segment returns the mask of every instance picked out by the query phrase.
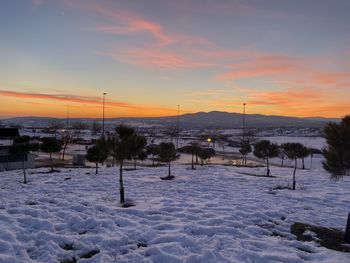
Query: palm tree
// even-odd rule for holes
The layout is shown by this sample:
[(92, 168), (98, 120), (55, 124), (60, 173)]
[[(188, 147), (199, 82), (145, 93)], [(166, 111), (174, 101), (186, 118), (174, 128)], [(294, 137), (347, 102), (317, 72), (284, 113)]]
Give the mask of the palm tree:
[(159, 151), (159, 146), (155, 144), (151, 144), (146, 147), (147, 151), (147, 153), (152, 155), (152, 166), (156, 165), (155, 164), (155, 155), (158, 155)]
[(210, 159), (213, 155), (210, 148), (199, 148), (197, 154), (201, 160), (201, 166), (203, 166), (204, 162), (204, 160), (206, 160)]
[(286, 155), (289, 159), (294, 160), (293, 182), (293, 186), (292, 189), (295, 190), (296, 182), (295, 178), (296, 174), (297, 164), (297, 159), (304, 158), (305, 154), (305, 153), (308, 149), (305, 146), (299, 143), (286, 143), (282, 145), (282, 146)]
[[(112, 155), (119, 163), (119, 172), (120, 194), (120, 201), (123, 205), (125, 202), (124, 188), (123, 179), (123, 163), (125, 159), (129, 159), (137, 152), (141, 151), (145, 146), (145, 145), (137, 142), (143, 141), (143, 136), (138, 136), (133, 128), (121, 125), (116, 128), (116, 137), (112, 141)], [(135, 146), (138, 145), (138, 147)]]
[(266, 176), (270, 176), (269, 162), (269, 158), (273, 158), (278, 156), (279, 152), (278, 145), (270, 142), (271, 141), (266, 140), (262, 140), (254, 144), (254, 150), (253, 154), (258, 158), (261, 159), (266, 160), (267, 172)]
[(30, 142), (30, 137), (28, 136), (22, 136), (20, 137), (19, 137), (14, 140), (14, 144), (11, 146), (9, 150), (11, 154), (15, 155), (20, 156), (20, 157), (22, 164), (23, 175), (24, 179), (23, 182), (25, 185), (27, 182), (25, 163), (27, 156), (29, 152), (38, 150), (38, 144), (34, 144)]
[(106, 147), (101, 143), (96, 143), (96, 144), (89, 148), (87, 151), (86, 159), (91, 162), (94, 162), (96, 166), (96, 172), (94, 173), (98, 174), (98, 163), (103, 163), (108, 157), (108, 151)]
[(160, 161), (168, 163), (168, 176), (166, 177), (160, 177), (163, 179), (167, 180), (174, 179), (174, 176), (171, 175), (171, 161), (172, 161), (176, 160), (179, 156), (178, 157), (175, 147), (176, 146), (172, 143), (166, 143), (164, 142), (159, 144), (159, 151), (158, 155), (160, 159)]
[(55, 171), (53, 169), (52, 153), (59, 152), (61, 151), (62, 147), (62, 145), (59, 140), (58, 140), (54, 137), (46, 137), (42, 139), (42, 143), (40, 147), (41, 151), (48, 153), (49, 153), (50, 159), (51, 172)]
[(247, 162), (247, 156), (252, 150), (250, 143), (250, 141), (249, 140), (245, 140), (243, 141), (242, 139), (239, 151), (242, 155), (243, 159), (243, 166), (246, 166)]
[[(325, 159), (323, 163), (323, 168), (331, 173), (331, 178), (336, 179), (342, 178), (344, 176), (350, 176), (350, 115), (343, 118), (339, 124), (334, 123), (330, 123), (325, 127), (324, 132), (326, 140), (327, 146), (323, 151)], [(348, 217), (345, 234), (345, 241), (350, 244), (350, 213), (348, 213)]]
[(184, 153), (191, 154), (191, 169), (193, 170), (195, 169), (194, 164), (194, 159), (195, 155), (197, 158), (200, 152), (201, 148), (198, 144), (199, 143), (192, 142), (191, 144), (184, 146), (178, 149), (178, 152), (182, 152)]
[(343, 118), (339, 124), (334, 123), (330, 123), (325, 127), (324, 132), (327, 144), (327, 148), (323, 149), (323, 153), (325, 157), (325, 162), (323, 162), (323, 166), (327, 171), (331, 173), (332, 178), (336, 179), (339, 177), (350, 176), (350, 115)]
[(138, 136), (135, 136), (130, 149), (133, 161), (134, 161), (134, 168), (136, 171), (136, 160), (139, 159), (143, 159), (143, 160), (147, 158), (147, 154), (144, 149), (145, 148), (147, 144), (147, 140), (146, 137), (140, 135), (136, 135)]

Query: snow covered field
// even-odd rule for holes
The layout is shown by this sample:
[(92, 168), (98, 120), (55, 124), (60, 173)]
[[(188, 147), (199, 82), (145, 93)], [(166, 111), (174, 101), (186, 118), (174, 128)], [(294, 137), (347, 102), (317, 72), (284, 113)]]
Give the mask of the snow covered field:
[(344, 229), (350, 200), (350, 177), (338, 182), (330, 181), (328, 175), (321, 169), (297, 171), (297, 180), (298, 190), (269, 190), (273, 186), (291, 183), (292, 169), (271, 167), (273, 175), (277, 178), (261, 178), (247, 175), (243, 173), (264, 174), (265, 168), (238, 168), (220, 165), (209, 165), (193, 171), (182, 165), (176, 165), (173, 170), (176, 179), (172, 181), (161, 181), (158, 176), (166, 175), (166, 167), (142, 168), (136, 171), (126, 171), (125, 176), (126, 196), (136, 202), (136, 207), (124, 208), (119, 207), (118, 192), (118, 174), (116, 168), (102, 168), (99, 175), (95, 175), (93, 169), (62, 169), (60, 173), (42, 174), (47, 169), (31, 170), (28, 176), (30, 182), (26, 185), (21, 184), (22, 176), (21, 171), (15, 171), (0, 173), (0, 262), (63, 262), (74, 258), (79, 262), (295, 262), (350, 262), (350, 254), (336, 252), (319, 246), (313, 242), (299, 242), (290, 232), (290, 225), (295, 222), (303, 222)]

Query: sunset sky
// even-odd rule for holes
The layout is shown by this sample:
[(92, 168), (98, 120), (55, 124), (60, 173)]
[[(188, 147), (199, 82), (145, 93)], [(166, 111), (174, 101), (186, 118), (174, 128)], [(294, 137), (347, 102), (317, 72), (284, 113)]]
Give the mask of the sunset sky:
[(19, 116), (65, 116), (68, 104), (71, 117), (100, 117), (102, 112), (101, 102), (103, 92), (107, 92), (106, 101), (106, 117), (131, 116), (156, 116), (173, 115), (177, 113), (177, 105), (181, 104), (181, 113), (216, 110), (234, 112), (242, 112), (242, 102), (247, 103), (247, 112), (275, 115), (340, 117), (350, 112), (350, 0), (168, 0), (95, 0), (13, 0), (0, 2), (0, 80), (1, 118)]

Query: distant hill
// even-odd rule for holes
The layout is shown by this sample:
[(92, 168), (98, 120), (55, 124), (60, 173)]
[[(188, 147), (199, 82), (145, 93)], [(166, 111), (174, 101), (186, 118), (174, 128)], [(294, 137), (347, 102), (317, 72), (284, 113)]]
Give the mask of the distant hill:
[[(202, 112), (180, 115), (180, 126), (183, 128), (238, 128), (242, 127), (242, 114), (217, 111), (213, 111), (211, 112)], [(246, 114), (245, 119), (246, 127), (254, 128), (293, 127), (301, 127), (320, 128), (330, 121), (338, 121), (338, 119), (323, 118), (319, 117), (303, 118), (280, 116), (275, 116), (255, 114)], [(157, 117), (135, 118), (109, 118), (105, 120), (106, 126), (114, 125), (113, 126), (121, 123), (138, 126), (151, 126), (155, 125), (168, 126), (177, 126), (177, 116), (169, 116), (167, 117)], [(0, 122), (6, 125), (19, 125), (27, 127), (46, 127), (53, 122), (58, 121), (65, 123), (65, 119), (42, 117), (16, 117), (18, 118), (13, 118), (1, 120)], [(75, 118), (69, 120), (70, 123), (79, 122), (83, 122), (90, 124), (95, 120), (100, 121), (100, 119), (88, 118)]]
[[(180, 122), (182, 127), (211, 128), (237, 128), (242, 127), (243, 114), (237, 113), (232, 113), (217, 111), (210, 112), (201, 112), (190, 114), (185, 114), (180, 116)], [(256, 128), (269, 127), (323, 127), (327, 123), (331, 121), (338, 121), (337, 119), (319, 118), (303, 118), (280, 116), (274, 116), (255, 114), (246, 114), (245, 119), (245, 123), (246, 127)], [(147, 120), (150, 122), (172, 125), (176, 125), (177, 121), (177, 116), (169, 116), (171, 117), (148, 118), (142, 120)]]

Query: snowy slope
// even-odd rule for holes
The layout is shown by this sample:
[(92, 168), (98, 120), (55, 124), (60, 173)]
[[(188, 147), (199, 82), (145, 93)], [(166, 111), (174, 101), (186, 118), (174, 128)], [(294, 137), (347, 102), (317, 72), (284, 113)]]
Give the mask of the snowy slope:
[[(29, 185), (21, 185), (22, 175), (20, 171), (0, 173), (0, 262), (58, 262), (75, 257), (80, 262), (306, 262), (350, 262), (350, 254), (336, 252), (323, 248), (312, 242), (298, 242), (289, 231), (291, 224), (297, 221), (313, 223), (331, 227), (344, 228), (350, 199), (350, 177), (338, 183), (330, 180), (323, 170), (297, 171), (297, 184), (303, 188), (295, 191), (288, 190), (270, 191), (270, 188), (279, 184), (288, 184), (291, 180), (292, 169), (272, 167), (272, 172), (277, 178), (262, 178), (245, 175), (244, 173), (264, 174), (264, 168), (238, 168), (220, 165), (200, 167), (194, 171), (183, 165), (176, 165), (173, 172), (176, 176), (175, 181), (162, 181), (158, 177), (166, 174), (166, 167), (146, 168), (125, 173), (126, 196), (136, 201), (136, 206), (127, 209), (118, 207), (118, 177), (116, 168), (103, 168), (97, 176), (92, 169), (61, 170), (61, 173), (47, 174), (37, 173), (44, 170), (32, 170), (29, 176)], [(93, 250), (97, 254), (88, 259), (78, 259), (84, 254)]]

